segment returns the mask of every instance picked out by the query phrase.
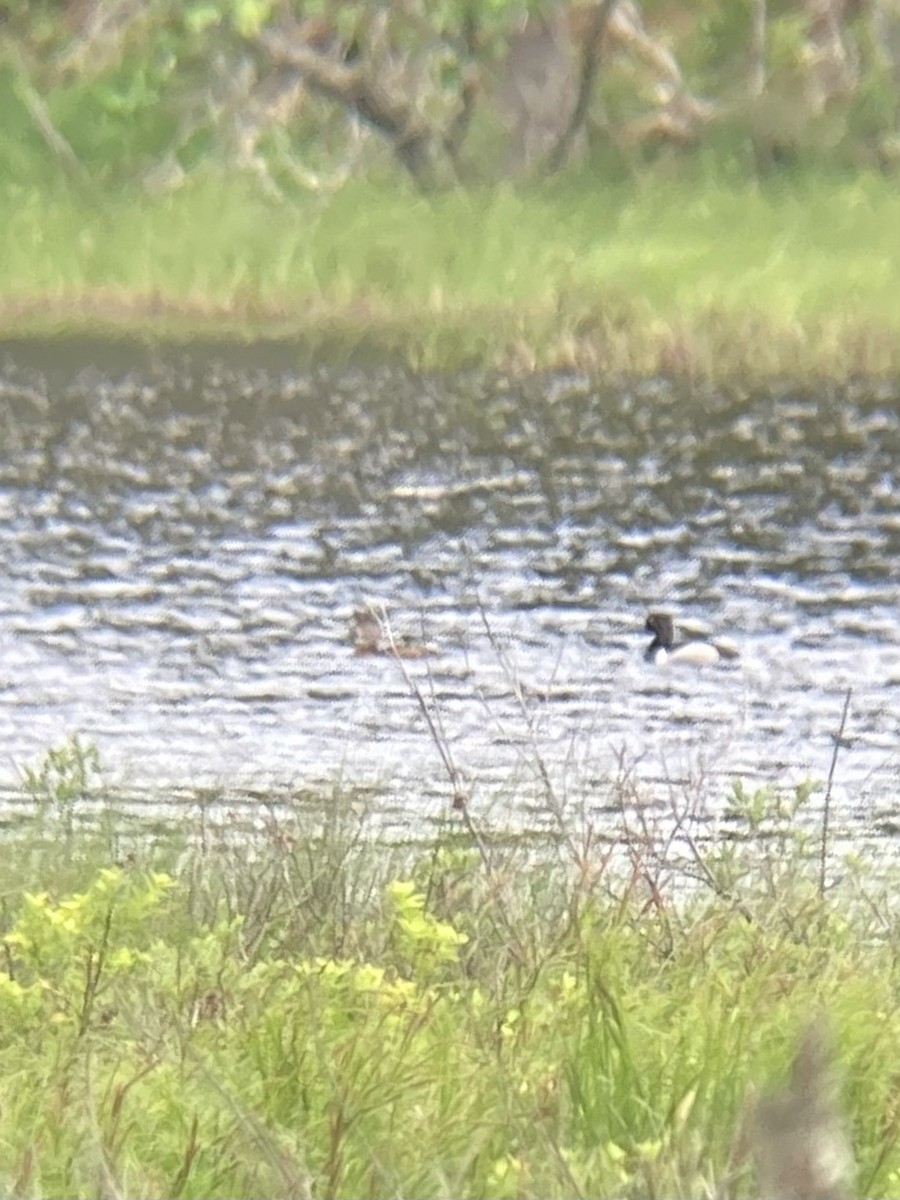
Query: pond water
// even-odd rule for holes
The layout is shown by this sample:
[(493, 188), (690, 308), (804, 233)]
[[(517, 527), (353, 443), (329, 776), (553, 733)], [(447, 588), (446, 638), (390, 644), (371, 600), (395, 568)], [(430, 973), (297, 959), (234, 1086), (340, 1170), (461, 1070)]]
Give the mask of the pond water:
[[(547, 794), (603, 823), (613, 795), (670, 807), (689, 795), (717, 815), (737, 777), (751, 787), (825, 779), (848, 687), (853, 693), (833, 790), (840, 835), (859, 846), (900, 826), (900, 383), (782, 385), (766, 391), (681, 386), (655, 379), (601, 384), (578, 376), (423, 378), (398, 369), (300, 370), (286, 349), (147, 351), (83, 344), (0, 347), (0, 737), (0, 781), (10, 810), (21, 767), (76, 732), (96, 744), (124, 809), (173, 814), (211, 790), (231, 812), (338, 782), (373, 790), (386, 830), (399, 835), (446, 812), (454, 786), (464, 788), (478, 817), (504, 827), (533, 828), (547, 823)], [(661, 670), (643, 661), (647, 609), (666, 608), (738, 640), (742, 660), (708, 670)], [(385, 607), (393, 632), (429, 642), (432, 656), (406, 660), (355, 654), (349, 630), (353, 611), (364, 603)], [(451, 783), (441, 748), (464, 782)]]

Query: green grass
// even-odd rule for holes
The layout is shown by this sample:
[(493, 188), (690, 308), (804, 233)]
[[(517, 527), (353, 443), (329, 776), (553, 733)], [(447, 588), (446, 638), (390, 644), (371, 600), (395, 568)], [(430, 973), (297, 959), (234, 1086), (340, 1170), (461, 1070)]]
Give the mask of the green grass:
[(292, 339), (309, 355), (397, 355), (414, 365), (580, 366), (603, 371), (662, 371), (722, 377), (744, 374), (890, 372), (900, 368), (900, 242), (900, 198), (892, 181), (870, 173), (852, 178), (808, 172), (793, 178), (720, 186), (708, 178), (674, 179), (648, 176), (628, 186), (584, 179), (528, 191), (503, 188), (425, 198), (399, 188), (352, 184), (334, 196), (283, 205), (263, 198), (244, 180), (207, 178), (163, 199), (136, 194), (80, 197), (73, 191), (7, 189), (0, 194), (0, 329), (6, 336), (99, 333), (153, 338)]
[[(679, 865), (672, 844), (643, 837), (622, 846), (626, 871), (613, 865), (608, 844), (573, 828), (565, 845), (540, 857), (483, 834), (478, 848), (448, 822), (432, 847), (404, 851), (371, 844), (348, 810), (286, 815), (253, 842), (183, 825), (180, 840), (122, 846), (110, 826), (92, 833), (73, 822), (81, 799), (103, 786), (91, 747), (72, 741), (24, 777), (35, 818), (0, 846), (2, 873), (0, 1004), (0, 1105), (3, 1115), (0, 1191), (15, 1196), (279, 1197), (296, 1196), (612, 1197), (757, 1195), (751, 1165), (736, 1152), (751, 1087), (783, 1081), (799, 1035), (819, 1010), (829, 1017), (858, 1174), (853, 1196), (895, 1196), (900, 1182), (895, 1066), (900, 1045), (897, 966), (900, 941), (890, 878), (871, 879), (853, 864), (840, 866), (841, 885), (820, 895), (816, 839), (798, 833), (793, 818), (812, 793), (733, 795), (754, 837), (699, 846)], [(689, 884), (686, 867), (702, 864), (703, 885)]]

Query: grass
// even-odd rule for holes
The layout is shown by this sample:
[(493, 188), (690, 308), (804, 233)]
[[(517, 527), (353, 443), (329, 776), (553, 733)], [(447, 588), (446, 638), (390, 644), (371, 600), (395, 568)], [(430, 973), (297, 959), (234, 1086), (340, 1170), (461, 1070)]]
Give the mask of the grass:
[(900, 288), (900, 200), (892, 181), (875, 174), (831, 175), (809, 171), (795, 176), (720, 184), (711, 177), (667, 178), (650, 174), (627, 185), (574, 179), (539, 190), (490, 189), (426, 198), (399, 188), (354, 183), (337, 194), (283, 205), (263, 198), (244, 180), (207, 178), (163, 199), (140, 194), (80, 195), (71, 190), (0, 189), (0, 326), (5, 336), (104, 335), (150, 338), (284, 339), (297, 342), (298, 354), (320, 358), (399, 357), (416, 367), (453, 368), (471, 364), (517, 367), (575, 366), (604, 372), (660, 372), (717, 377), (896, 372), (900, 367), (900, 322), (895, 298)]
[(895, 1065), (900, 1043), (897, 964), (900, 941), (890, 878), (870, 879), (859, 866), (841, 865), (839, 885), (819, 887), (819, 839), (797, 832), (796, 811), (811, 795), (733, 794), (751, 837), (697, 843), (691, 814), (683, 813), (675, 842), (645, 814), (638, 829), (623, 816), (614, 843), (583, 822), (540, 856), (474, 828), (474, 817), (460, 801), (431, 846), (402, 850), (372, 845), (354, 817), (300, 811), (270, 824), (254, 843), (184, 823), (179, 838), (123, 847), (110, 825), (92, 831), (72, 820), (83, 797), (102, 786), (100, 764), (90, 746), (73, 740), (23, 776), (35, 808), (33, 820), (1, 845), (3, 970), (0, 974), (0, 1105), (4, 1114), (0, 1190), (12, 1196), (106, 1196), (737, 1197), (759, 1195), (741, 1135), (753, 1110), (750, 1088), (780, 1083), (812, 1013), (828, 1014), (858, 1175), (853, 1196), (894, 1196), (900, 1181)]

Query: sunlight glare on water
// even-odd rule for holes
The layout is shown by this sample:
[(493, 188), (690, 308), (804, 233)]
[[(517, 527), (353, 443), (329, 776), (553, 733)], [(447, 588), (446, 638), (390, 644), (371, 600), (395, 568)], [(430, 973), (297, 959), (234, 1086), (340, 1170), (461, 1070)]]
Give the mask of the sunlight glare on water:
[[(853, 687), (850, 734), (836, 794), (845, 828), (862, 836), (895, 819), (900, 798), (897, 709), (900, 692), (900, 409), (897, 387), (786, 387), (765, 392), (685, 390), (657, 379), (603, 386), (578, 377), (436, 379), (391, 370), (297, 371), (280, 353), (146, 355), (86, 346), (62, 351), (10, 348), (0, 357), (0, 730), (7, 748), (0, 783), (13, 786), (20, 766), (75, 732), (94, 742), (123, 791), (166, 799), (203, 786), (256, 792), (338, 779), (378, 787), (400, 825), (445, 807), (452, 788), (411, 680), (438, 713), (447, 746), (482, 809), (504, 823), (535, 821), (546, 771), (565, 802), (602, 813), (613, 780), (626, 762), (651, 800), (698, 787), (714, 812), (735, 778), (791, 784), (826, 776), (846, 688)], [(659, 671), (644, 661), (644, 619), (649, 608), (665, 608), (737, 639), (742, 661), (703, 672)], [(354, 653), (349, 623), (356, 607), (384, 604), (396, 633), (434, 646), (433, 655), (405, 662)]]

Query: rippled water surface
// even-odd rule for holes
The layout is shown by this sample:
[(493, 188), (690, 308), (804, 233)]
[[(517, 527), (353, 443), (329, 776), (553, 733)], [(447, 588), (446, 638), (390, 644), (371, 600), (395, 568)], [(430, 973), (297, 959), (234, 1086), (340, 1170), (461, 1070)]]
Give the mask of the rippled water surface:
[[(396, 370), (302, 371), (277, 353), (133, 352), (81, 346), (6, 348), (0, 355), (0, 721), (4, 747), (0, 785), (15, 785), (19, 766), (75, 732), (96, 742), (125, 805), (173, 806), (213, 787), (242, 802), (344, 780), (374, 788), (387, 824), (401, 830), (444, 809), (452, 790), (423, 703), (481, 814), (506, 824), (540, 823), (548, 781), (558, 801), (604, 816), (615, 780), (626, 774), (649, 804), (691, 791), (714, 809), (737, 776), (752, 786), (825, 778), (847, 688), (852, 688), (846, 745), (839, 758), (834, 798), (845, 835), (860, 840), (892, 829), (900, 806), (900, 385), (781, 387), (768, 392), (679, 387), (655, 380), (601, 386), (581, 377), (419, 377)], [(647, 608), (664, 607), (735, 637), (743, 653), (738, 666), (662, 672), (643, 661)], [(385, 605), (393, 631), (431, 644), (434, 655), (404, 662), (354, 653), (348, 622), (362, 603)]]

